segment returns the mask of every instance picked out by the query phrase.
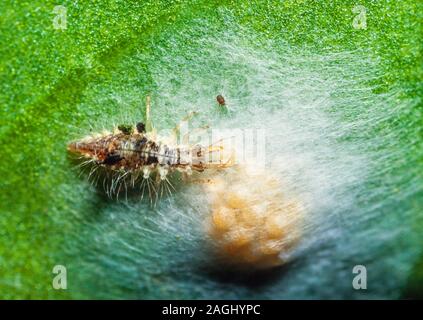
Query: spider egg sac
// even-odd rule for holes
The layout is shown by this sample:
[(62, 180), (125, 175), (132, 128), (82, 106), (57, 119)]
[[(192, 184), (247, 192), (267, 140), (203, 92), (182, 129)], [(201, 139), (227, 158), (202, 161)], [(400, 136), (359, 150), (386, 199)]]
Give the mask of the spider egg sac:
[(286, 262), (301, 237), (301, 225), (303, 209), (300, 203), (296, 200), (283, 194), (281, 185), (278, 179), (274, 177), (265, 176), (255, 177), (244, 173), (238, 174), (236, 179), (215, 180), (208, 188), (211, 202), (211, 213), (206, 227), (217, 255), (227, 263), (241, 267), (260, 269), (278, 266)]

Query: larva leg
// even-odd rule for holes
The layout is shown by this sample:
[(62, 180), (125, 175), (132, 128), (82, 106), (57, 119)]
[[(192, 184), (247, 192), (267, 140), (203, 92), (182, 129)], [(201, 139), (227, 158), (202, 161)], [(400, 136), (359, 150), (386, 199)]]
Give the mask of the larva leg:
[(150, 96), (147, 96), (146, 99), (146, 113), (145, 117), (146, 127), (146, 131), (149, 132), (153, 131), (153, 126), (151, 120), (151, 101)]
[(180, 134), (181, 124), (182, 123), (187, 122), (189, 122), (194, 116), (198, 115), (198, 112), (194, 111), (192, 112), (191, 112), (185, 117), (181, 120), (181, 123), (180, 123), (179, 123), (174, 127), (172, 131), (173, 135), (177, 138)]
[(150, 96), (147, 96), (146, 99), (146, 108), (145, 123), (146, 121), (145, 128), (146, 132), (149, 133), (150, 136), (152, 140), (156, 140), (157, 136), (157, 132), (153, 125), (151, 118), (151, 101)]
[(182, 121), (189, 121), (195, 116), (199, 114), (199, 112), (195, 111), (191, 111), (193, 112), (190, 112), (187, 116), (182, 119)]
[(210, 128), (209, 125), (205, 125), (205, 126), (198, 128), (193, 129), (191, 132), (188, 132), (182, 136), (182, 144), (187, 145), (189, 145), (189, 139), (190, 135), (200, 135), (202, 134)]

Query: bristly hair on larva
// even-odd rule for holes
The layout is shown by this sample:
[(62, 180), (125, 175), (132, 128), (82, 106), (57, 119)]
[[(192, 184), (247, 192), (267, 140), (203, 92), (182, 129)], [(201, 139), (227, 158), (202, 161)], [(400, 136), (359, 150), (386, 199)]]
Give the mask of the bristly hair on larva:
[[(117, 198), (124, 189), (127, 196), (128, 188), (136, 189), (139, 185), (142, 199), (147, 193), (151, 204), (156, 204), (157, 199), (165, 194), (170, 195), (175, 188), (169, 180), (169, 175), (176, 171), (181, 173), (185, 176), (191, 175), (193, 171), (202, 172), (207, 169), (223, 169), (231, 166), (235, 163), (233, 156), (224, 161), (221, 156), (217, 157), (212, 153), (223, 151), (223, 146), (215, 143), (210, 146), (203, 146), (199, 144), (192, 145), (181, 145), (163, 142), (171, 139), (158, 139), (150, 117), (150, 98), (147, 97), (145, 124), (140, 122), (135, 125), (122, 124), (110, 131), (94, 134), (68, 144), (68, 151), (74, 155), (78, 155), (81, 160), (79, 167), (84, 168), (89, 167), (88, 180), (96, 186), (102, 180), (102, 185), (107, 195), (112, 198), (115, 194)], [(183, 120), (187, 121), (196, 113), (192, 113)], [(175, 136), (179, 130), (177, 126), (174, 131)]]

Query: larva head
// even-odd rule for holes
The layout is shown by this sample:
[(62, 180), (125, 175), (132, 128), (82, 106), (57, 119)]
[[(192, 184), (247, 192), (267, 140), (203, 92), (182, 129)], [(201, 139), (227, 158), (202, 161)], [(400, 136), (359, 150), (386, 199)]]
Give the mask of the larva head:
[(107, 131), (103, 131), (102, 133), (89, 136), (77, 141), (72, 142), (68, 144), (68, 149), (71, 153), (89, 158), (106, 165), (113, 165), (119, 162), (123, 158), (117, 150), (122, 149), (122, 145), (125, 145), (129, 143), (134, 139), (143, 138), (144, 126), (142, 123), (138, 123), (135, 128), (133, 125), (123, 124), (118, 125), (114, 130), (113, 133)]
[(67, 147), (68, 151), (73, 154), (87, 158), (90, 158), (94, 160), (103, 162), (107, 159), (109, 155), (113, 153), (113, 147), (116, 143), (111, 139), (111, 135), (107, 134), (102, 135), (86, 137), (80, 140), (69, 143)]

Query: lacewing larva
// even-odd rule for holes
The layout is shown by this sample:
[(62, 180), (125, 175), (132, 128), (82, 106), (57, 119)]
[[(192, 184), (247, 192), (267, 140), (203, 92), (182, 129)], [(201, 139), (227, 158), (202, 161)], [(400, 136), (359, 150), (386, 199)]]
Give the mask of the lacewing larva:
[[(174, 188), (167, 175), (177, 171), (189, 176), (194, 171), (201, 172), (207, 169), (223, 169), (233, 165), (233, 158), (223, 161), (220, 156), (218, 160), (210, 155), (215, 152), (223, 151), (223, 146), (203, 146), (199, 144), (191, 145), (183, 145), (171, 144), (158, 140), (150, 118), (150, 98), (147, 96), (146, 117), (146, 123), (139, 122), (135, 126), (122, 124), (114, 128), (112, 132), (106, 131), (100, 134), (94, 134), (68, 144), (68, 151), (79, 156), (85, 160), (79, 165), (91, 167), (88, 178), (92, 177), (95, 183), (99, 181), (99, 176), (103, 176), (103, 185), (111, 198), (114, 194), (119, 194), (123, 187), (127, 190), (129, 185), (133, 188), (139, 184), (142, 196), (148, 190), (148, 196), (152, 199), (165, 193), (170, 194)], [(194, 112), (186, 118), (193, 117)]]

